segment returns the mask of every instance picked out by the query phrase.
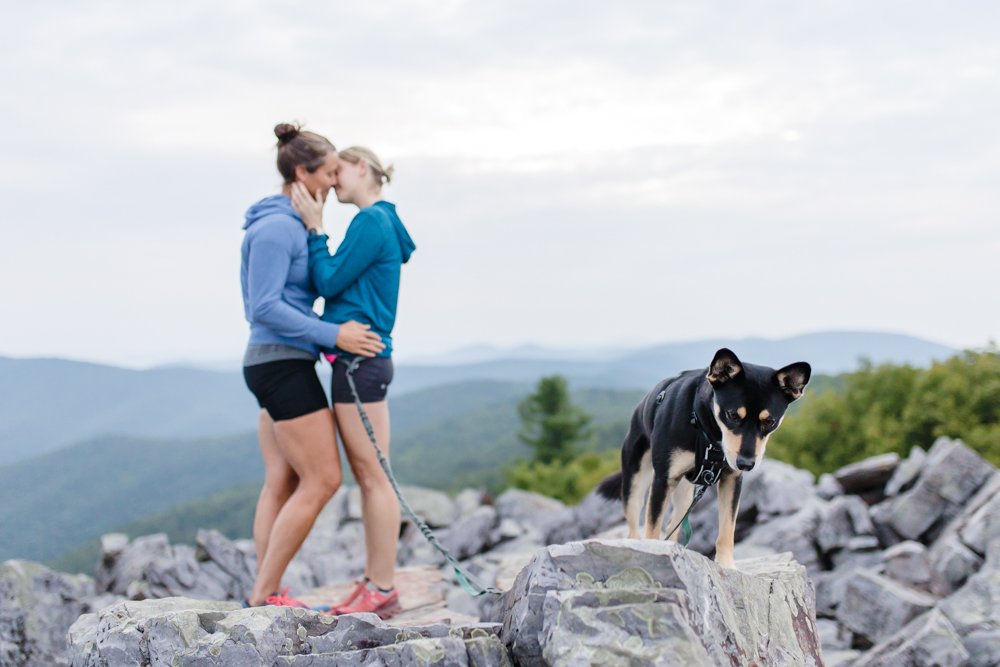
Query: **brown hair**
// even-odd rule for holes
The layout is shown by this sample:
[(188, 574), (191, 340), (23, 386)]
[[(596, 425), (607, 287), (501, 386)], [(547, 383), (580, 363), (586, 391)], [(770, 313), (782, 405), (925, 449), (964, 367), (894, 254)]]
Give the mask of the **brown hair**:
[(337, 151), (334, 146), (327, 138), (313, 132), (302, 130), (301, 125), (282, 123), (275, 126), (274, 132), (278, 140), (277, 167), (286, 184), (293, 183), (296, 179), (295, 168), (300, 165), (304, 165), (309, 173), (314, 173), (325, 161), (327, 154)]
[(362, 158), (368, 165), (376, 184), (380, 187), (384, 184), (391, 183), (391, 178), (394, 172), (394, 167), (390, 164), (384, 168), (379, 159), (372, 150), (361, 146), (354, 146), (344, 150), (339, 153), (339, 157), (353, 164), (357, 164)]

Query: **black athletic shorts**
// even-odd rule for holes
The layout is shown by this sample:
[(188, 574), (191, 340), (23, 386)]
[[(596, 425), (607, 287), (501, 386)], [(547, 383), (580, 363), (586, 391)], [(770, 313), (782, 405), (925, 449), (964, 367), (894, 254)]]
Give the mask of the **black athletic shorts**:
[[(382, 402), (386, 399), (388, 387), (393, 378), (394, 369), (391, 358), (376, 357), (363, 360), (353, 374), (353, 378), (362, 403)], [(347, 380), (347, 370), (349, 358), (345, 360), (342, 356), (337, 358), (333, 365), (331, 388), (332, 403), (354, 403), (354, 398)]]
[(247, 366), (243, 369), (247, 386), (256, 398), (260, 407), (266, 410), (274, 421), (290, 420), (329, 407), (323, 389), (316, 372), (314, 361), (301, 359), (286, 359)]

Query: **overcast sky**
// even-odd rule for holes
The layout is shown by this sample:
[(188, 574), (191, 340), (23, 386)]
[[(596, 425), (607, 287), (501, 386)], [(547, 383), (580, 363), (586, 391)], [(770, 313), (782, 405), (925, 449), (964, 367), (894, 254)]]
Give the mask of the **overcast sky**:
[[(247, 340), (238, 280), (242, 216), (248, 204), (279, 189), (271, 131), (276, 122), (298, 120), (342, 146), (363, 143), (397, 166), (395, 183), (386, 190), (419, 247), (404, 272), (394, 346), (402, 360), (479, 343), (583, 348), (719, 337), (777, 337), (829, 329), (900, 331), (956, 346), (981, 346), (1000, 337), (1000, 6), (989, 2), (648, 2), (642, 3), (431, 0), (353, 3), (232, 2), (3, 3), (0, 122), (6, 133), (0, 151), (0, 283), (3, 295), (0, 355), (60, 356), (137, 366), (180, 360), (237, 359)], [(331, 203), (327, 228), (338, 238), (354, 211)]]

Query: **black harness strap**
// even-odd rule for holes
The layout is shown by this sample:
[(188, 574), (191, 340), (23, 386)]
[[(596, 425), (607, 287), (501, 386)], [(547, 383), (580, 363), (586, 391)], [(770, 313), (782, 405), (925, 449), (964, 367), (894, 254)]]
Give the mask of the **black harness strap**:
[(724, 470), (728, 467), (722, 447), (721, 442), (715, 442), (709, 437), (697, 416), (696, 411), (692, 409), (691, 416), (691, 424), (697, 427), (698, 433), (695, 452), (695, 467), (684, 476), (693, 484), (710, 486), (718, 482)]
[[(718, 482), (724, 470), (728, 468), (721, 443), (713, 441), (705, 430), (697, 416), (696, 410), (692, 409), (690, 423), (697, 428), (695, 452), (695, 467), (685, 474), (685, 478), (697, 487), (691, 503), (679, 523), (671, 527), (666, 534), (668, 538), (679, 526), (681, 529), (681, 543), (686, 547), (691, 537), (689, 516), (694, 507), (710, 486)], [(655, 401), (657, 405), (663, 402), (667, 390), (663, 390), (657, 394)]]

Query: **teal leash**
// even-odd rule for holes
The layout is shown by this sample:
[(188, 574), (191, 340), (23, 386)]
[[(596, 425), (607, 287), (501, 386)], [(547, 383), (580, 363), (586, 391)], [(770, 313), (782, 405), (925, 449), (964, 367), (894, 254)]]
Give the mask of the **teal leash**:
[[(692, 531), (689, 516), (695, 505), (701, 498), (707, 490), (709, 485), (699, 485), (692, 501), (679, 524), (681, 532), (681, 544), (687, 548), (692, 535)], [(666, 533), (668, 539), (679, 526), (675, 525), (671, 530)]]
[(401, 506), (427, 540), (448, 562), (452, 566), (455, 577), (462, 588), (472, 596), (477, 597), (485, 594), (500, 595), (502, 592), (495, 588), (482, 586), (452, 555), (438, 540), (424, 520), (418, 516), (403, 496), (392, 471), (390, 463), (384, 456), (377, 444), (377, 440), (372, 426), (356, 389), (353, 373), (360, 365), (363, 357), (355, 357), (350, 361), (343, 361), (347, 366), (346, 377), (363, 424), (374, 448), (380, 464), (387, 476)]

